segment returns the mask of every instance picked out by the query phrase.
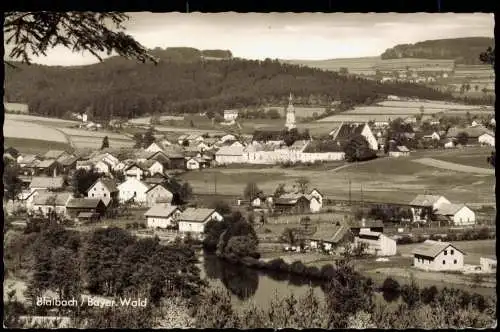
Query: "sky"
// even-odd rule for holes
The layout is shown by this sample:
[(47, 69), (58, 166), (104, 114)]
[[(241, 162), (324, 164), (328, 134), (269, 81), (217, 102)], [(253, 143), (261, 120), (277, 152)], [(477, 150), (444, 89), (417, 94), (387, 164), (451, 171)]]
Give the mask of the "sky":
[[(228, 49), (237, 57), (252, 59), (278, 58), (285, 59), (318, 60), (340, 58), (377, 56), (389, 48), (402, 43), (413, 43), (425, 40), (467, 37), (494, 37), (494, 14), (456, 14), (452, 13), (438, 14), (414, 13), (410, 14), (382, 13), (365, 14), (327, 13), (247, 13), (159, 13), (139, 12), (129, 13), (130, 19), (125, 25), (127, 33), (148, 48), (185, 47), (193, 47), (199, 49)], [(99, 62), (89, 53), (73, 53), (69, 50), (58, 47), (48, 52), (46, 57), (35, 58), (33, 62), (48, 65), (85, 65)]]

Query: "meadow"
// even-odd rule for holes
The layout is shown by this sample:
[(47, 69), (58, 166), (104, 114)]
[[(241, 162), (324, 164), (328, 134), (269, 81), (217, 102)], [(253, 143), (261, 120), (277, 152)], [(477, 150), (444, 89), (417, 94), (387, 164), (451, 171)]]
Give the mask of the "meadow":
[[(255, 182), (267, 194), (272, 194), (280, 183), (291, 183), (302, 177), (309, 179), (311, 187), (316, 187), (329, 198), (336, 199), (348, 199), (350, 191), (352, 200), (361, 200), (377, 202), (408, 203), (418, 194), (431, 193), (443, 195), (453, 202), (478, 204), (495, 202), (494, 184), (496, 178), (492, 175), (470, 174), (438, 168), (418, 163), (412, 160), (425, 156), (439, 159), (440, 154), (450, 157), (453, 153), (467, 155), (469, 150), (457, 150), (453, 152), (439, 150), (437, 151), (428, 151), (424, 154), (417, 153), (409, 158), (381, 158), (367, 162), (350, 164), (346, 167), (338, 169), (310, 169), (271, 167), (264, 167), (260, 169), (230, 168), (216, 168), (186, 173), (182, 175), (193, 187), (195, 193), (210, 194), (215, 192), (215, 185), (218, 192), (237, 197), (241, 197), (245, 186), (248, 182)], [(471, 152), (469, 159), (485, 160), (492, 150), (487, 149)], [(349, 191), (349, 179), (351, 184)]]
[(13, 138), (19, 138), (37, 140), (41, 138), (44, 140), (53, 142), (68, 143), (68, 140), (64, 134), (56, 129), (36, 123), (32, 122), (28, 122), (23, 120), (13, 120), (5, 117), (4, 126), (4, 137)]
[[(325, 107), (307, 107), (295, 106), (294, 104), (294, 107), (296, 118), (305, 118), (312, 117), (316, 114), (317, 116), (322, 114), (326, 111)], [(283, 105), (279, 106), (271, 106), (263, 108), (267, 111), (271, 109), (275, 109), (280, 112), (280, 113), (284, 118), (286, 111), (285, 113), (284, 106)]]
[(20, 138), (8, 137), (4, 137), (4, 148), (11, 147), (15, 148), (22, 153), (33, 154), (43, 154), (50, 150), (71, 150), (70, 145), (65, 142), (59, 142), (42, 140), (34, 139)]

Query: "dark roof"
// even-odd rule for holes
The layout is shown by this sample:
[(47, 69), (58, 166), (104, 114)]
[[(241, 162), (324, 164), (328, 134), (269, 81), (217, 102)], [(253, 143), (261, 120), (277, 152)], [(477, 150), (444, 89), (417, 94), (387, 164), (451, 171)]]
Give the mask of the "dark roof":
[(49, 150), (49, 151), (45, 153), (44, 158), (49, 159), (56, 159), (60, 157), (61, 155), (65, 153), (65, 151), (61, 150)]
[(352, 220), (350, 221), (349, 222), (349, 226), (352, 228), (379, 228), (384, 227), (383, 222), (380, 220), (364, 220), (366, 221), (358, 220)]
[(335, 137), (335, 139), (348, 139), (355, 135), (360, 135), (365, 125), (363, 122), (363, 124), (353, 123), (343, 123), (337, 131)]
[(58, 162), (54, 159), (46, 159), (37, 164), (36, 167), (41, 168), (47, 168), (51, 166), (55, 163)]
[(62, 160), (58, 162), (63, 166), (68, 166), (73, 164), (77, 162), (80, 158), (75, 156), (70, 156), (70, 157), (62, 159)]
[(167, 204), (159, 204), (150, 208), (144, 215), (147, 217), (162, 217), (166, 218), (173, 214), (174, 212), (178, 211), (178, 207)]
[(169, 192), (171, 191), (169, 190), (164, 186), (161, 184), (152, 184), (146, 192), (146, 193), (150, 191), (158, 186)]
[(100, 202), (101, 204), (101, 199), (97, 198), (74, 198), (70, 200), (66, 206), (68, 208), (97, 208), (99, 204)]
[(203, 222), (207, 220), (215, 211), (216, 213), (215, 209), (201, 208), (187, 208), (178, 218), (179, 221), (196, 222)]
[(341, 141), (339, 140), (334, 141), (332, 140), (324, 140), (322, 141), (316, 140), (309, 143), (304, 150), (305, 153), (314, 153), (335, 152), (343, 152), (343, 145)]
[(64, 185), (64, 178), (62, 177), (33, 177), (30, 184), (30, 188), (44, 188), (53, 189), (62, 188)]

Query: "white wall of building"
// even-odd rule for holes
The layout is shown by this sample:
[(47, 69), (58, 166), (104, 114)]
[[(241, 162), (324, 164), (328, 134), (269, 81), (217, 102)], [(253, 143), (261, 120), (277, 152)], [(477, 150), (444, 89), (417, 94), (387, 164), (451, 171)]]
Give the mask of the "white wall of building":
[(426, 258), (426, 259), (414, 257), (414, 266), (421, 269), (425, 270), (436, 271), (455, 271), (462, 270), (464, 266), (464, 257), (463, 253), (462, 253), (451, 246), (449, 246), (433, 259)]
[(466, 206), (465, 206), (455, 213), (452, 218), (454, 225), (461, 225), (459, 226), (468, 225), (474, 225), (476, 222), (475, 212)]

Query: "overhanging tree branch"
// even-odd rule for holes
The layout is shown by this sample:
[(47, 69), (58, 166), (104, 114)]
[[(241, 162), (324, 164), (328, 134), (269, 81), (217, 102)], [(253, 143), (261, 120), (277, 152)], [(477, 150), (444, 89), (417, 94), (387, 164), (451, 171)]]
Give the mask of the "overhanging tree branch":
[(157, 59), (149, 53), (147, 49), (139, 43), (131, 36), (123, 32), (124, 28), (123, 23), (129, 19), (128, 15), (116, 12), (104, 13), (82, 12), (29, 12), (25, 13), (15, 12), (5, 12), (4, 33), (7, 45), (14, 45), (9, 54), (12, 59), (19, 59), (23, 62), (30, 64), (33, 56), (46, 55), (46, 51), (57, 46), (63, 46), (77, 52), (87, 51), (102, 61), (101, 53), (105, 52), (108, 56), (115, 52), (120, 56), (136, 59), (144, 63), (149, 62), (157, 63)]

